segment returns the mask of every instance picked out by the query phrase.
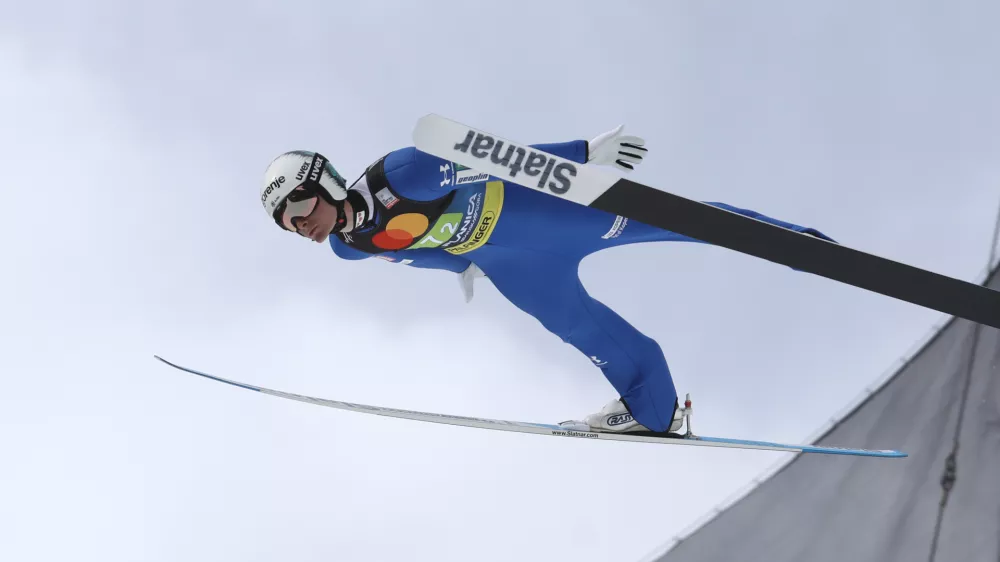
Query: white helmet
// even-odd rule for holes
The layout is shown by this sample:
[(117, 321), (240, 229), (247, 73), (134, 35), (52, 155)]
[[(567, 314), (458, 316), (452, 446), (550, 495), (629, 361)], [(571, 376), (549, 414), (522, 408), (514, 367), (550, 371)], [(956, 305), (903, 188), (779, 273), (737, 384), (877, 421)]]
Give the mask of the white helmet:
[(264, 181), (260, 194), (262, 204), (269, 215), (285, 230), (296, 231), (293, 219), (306, 216), (315, 208), (316, 203), (315, 197), (319, 196), (338, 209), (338, 217), (334, 232), (340, 231), (346, 223), (343, 203), (347, 196), (346, 182), (325, 157), (317, 153), (305, 151), (291, 151), (283, 154), (274, 159), (266, 169)]

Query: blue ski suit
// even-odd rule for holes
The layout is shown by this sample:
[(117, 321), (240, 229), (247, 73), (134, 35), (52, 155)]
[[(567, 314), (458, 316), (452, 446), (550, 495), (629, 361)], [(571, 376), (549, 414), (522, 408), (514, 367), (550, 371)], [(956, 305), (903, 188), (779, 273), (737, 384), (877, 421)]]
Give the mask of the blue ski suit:
[[(509, 301), (538, 320), (548, 330), (586, 355), (601, 371), (623, 399), (636, 421), (653, 431), (664, 431), (669, 427), (678, 399), (668, 365), (658, 344), (586, 292), (578, 276), (578, 266), (585, 256), (603, 249), (637, 242), (697, 240), (581, 205), (469, 170), (410, 147), (394, 151), (375, 163), (349, 191), (366, 192), (348, 197), (354, 207), (368, 207), (355, 230), (329, 238), (334, 252), (343, 259), (361, 259), (375, 256), (413, 266), (461, 273), (474, 262)], [(588, 142), (581, 140), (564, 143), (532, 145), (539, 149), (579, 163), (587, 162)], [(720, 203), (709, 203), (775, 225), (828, 239), (823, 233)]]

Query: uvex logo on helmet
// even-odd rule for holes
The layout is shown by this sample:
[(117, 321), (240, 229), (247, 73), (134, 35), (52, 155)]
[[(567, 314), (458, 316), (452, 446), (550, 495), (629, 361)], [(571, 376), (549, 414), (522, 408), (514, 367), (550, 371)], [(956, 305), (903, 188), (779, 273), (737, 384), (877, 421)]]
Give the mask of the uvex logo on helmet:
[(577, 167), (567, 162), (559, 162), (542, 152), (500, 141), (488, 135), (469, 130), (464, 140), (460, 143), (454, 145), (454, 149), (483, 160), (489, 158), (490, 162), (509, 168), (507, 175), (509, 179), (514, 179), (521, 170), (525, 175), (539, 178), (536, 187), (540, 189), (547, 188), (557, 194), (564, 194), (572, 188), (572, 177), (577, 176)]
[(300, 182), (304, 180), (306, 172), (309, 168), (309, 162), (303, 162), (300, 167), (296, 175), (296, 180)]
[(262, 203), (266, 203), (267, 199), (274, 190), (279, 188), (286, 180), (285, 176), (281, 176), (276, 178), (269, 183), (266, 187), (262, 194), (261, 199)]
[(633, 415), (625, 413), (627, 414), (621, 414), (610, 416), (607, 421), (608, 426), (616, 426), (631, 422), (633, 421)]
[(318, 154), (313, 158), (311, 167), (309, 171), (308, 180), (314, 182), (319, 182), (326, 164), (326, 159)]

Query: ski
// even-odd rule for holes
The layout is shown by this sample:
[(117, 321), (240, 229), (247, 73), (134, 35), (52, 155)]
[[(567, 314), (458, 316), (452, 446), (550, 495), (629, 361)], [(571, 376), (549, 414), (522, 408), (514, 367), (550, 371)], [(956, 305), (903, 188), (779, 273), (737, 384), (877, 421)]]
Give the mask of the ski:
[(484, 173), (555, 196), (743, 253), (989, 326), (1000, 328), (1000, 292), (978, 285), (907, 265), (812, 236), (803, 234), (615, 176), (595, 166), (576, 163), (430, 113), (419, 120), (412, 134), (416, 149)]
[(878, 450), (784, 444), (760, 441), (650, 432), (625, 434), (581, 430), (559, 425), (477, 418), (382, 407), (312, 397), (280, 391), (223, 378), (178, 365), (158, 356), (153, 357), (176, 369), (215, 381), (272, 396), (343, 410), (404, 419), (457, 426), (531, 434), (578, 438), (594, 440), (640, 442), (649, 443), (778, 451), (873, 457), (897, 458), (906, 457), (905, 453), (892, 450)]

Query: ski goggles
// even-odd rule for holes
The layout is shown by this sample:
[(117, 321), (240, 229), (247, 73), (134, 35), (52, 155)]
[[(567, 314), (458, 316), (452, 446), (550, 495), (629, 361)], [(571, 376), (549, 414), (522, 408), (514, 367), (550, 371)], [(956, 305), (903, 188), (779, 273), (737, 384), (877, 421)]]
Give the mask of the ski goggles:
[(276, 208), (273, 214), (274, 221), (284, 229), (293, 232), (299, 232), (295, 221), (306, 217), (313, 212), (318, 204), (319, 195), (313, 187), (306, 183), (292, 190), (289, 194)]

